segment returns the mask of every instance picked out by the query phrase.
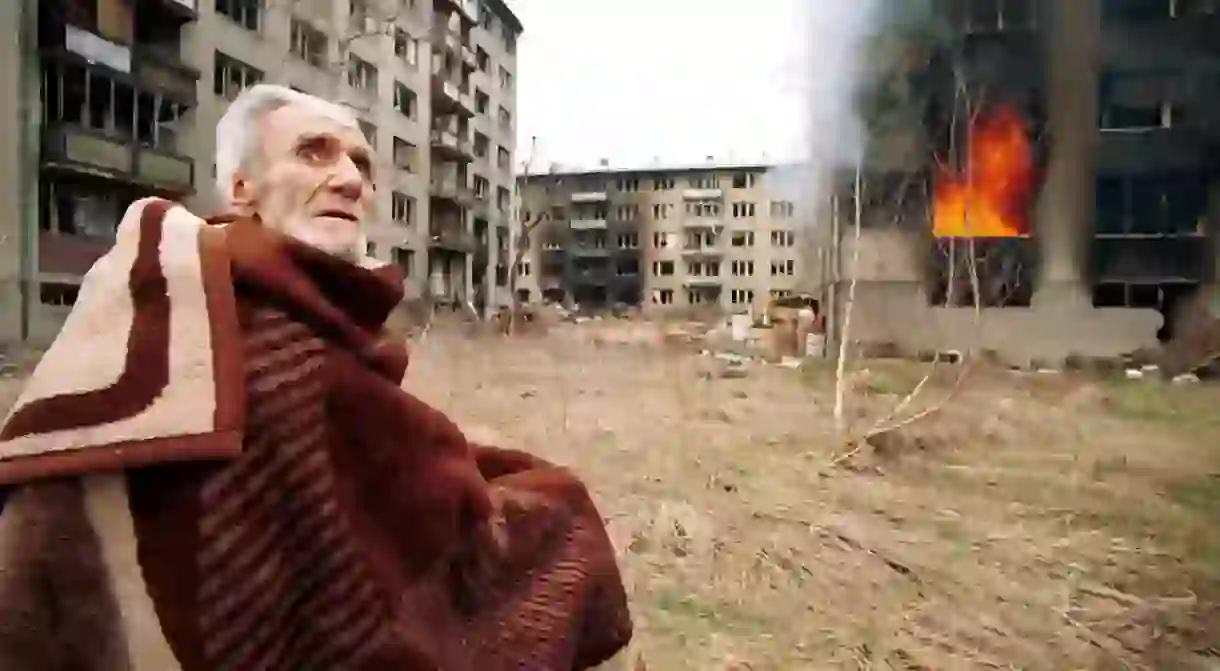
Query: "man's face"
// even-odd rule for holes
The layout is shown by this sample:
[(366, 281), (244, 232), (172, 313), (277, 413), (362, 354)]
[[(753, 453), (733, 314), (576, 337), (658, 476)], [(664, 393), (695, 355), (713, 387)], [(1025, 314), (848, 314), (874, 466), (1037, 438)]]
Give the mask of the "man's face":
[(323, 251), (351, 260), (362, 256), (362, 223), (372, 207), (374, 191), (370, 146), (362, 133), (304, 105), (287, 105), (270, 112), (261, 120), (261, 146), (234, 179), (235, 203), (259, 215), (265, 224)]

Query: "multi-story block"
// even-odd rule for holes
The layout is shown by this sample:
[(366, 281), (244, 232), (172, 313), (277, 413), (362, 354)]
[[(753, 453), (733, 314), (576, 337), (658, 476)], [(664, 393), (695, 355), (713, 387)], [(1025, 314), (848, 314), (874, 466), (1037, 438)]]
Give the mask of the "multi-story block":
[(399, 264), (407, 274), (409, 295), (429, 294), (441, 302), (508, 302), (486, 291), (492, 249), (509, 243), (512, 222), (509, 191), (514, 148), (515, 46), (522, 26), (501, 0), (325, 0), (321, 2), (269, 2), (265, 0), (152, 0), (134, 3), (117, 0), (18, 0), (6, 4), (0, 30), (5, 56), (0, 71), (5, 158), (13, 172), (0, 203), (0, 307), (4, 308), (5, 339), (52, 337), (73, 301), (85, 270), (111, 245), (118, 216), (131, 201), (154, 193), (182, 200), (202, 215), (218, 207), (214, 186), (215, 125), (231, 100), (245, 87), (258, 82), (279, 83), (351, 106), (377, 155), (377, 215), (368, 232), (371, 254)]
[(539, 221), (529, 237), (530, 251), (520, 269), (517, 285), (523, 299), (567, 302), (595, 308), (616, 303), (640, 304), (650, 311), (715, 308), (743, 312), (796, 289), (804, 264), (796, 243), (801, 234), (796, 203), (781, 197), (780, 190), (768, 187), (767, 165), (711, 165), (623, 170), (604, 168), (592, 171), (554, 171), (521, 177), (521, 222)]

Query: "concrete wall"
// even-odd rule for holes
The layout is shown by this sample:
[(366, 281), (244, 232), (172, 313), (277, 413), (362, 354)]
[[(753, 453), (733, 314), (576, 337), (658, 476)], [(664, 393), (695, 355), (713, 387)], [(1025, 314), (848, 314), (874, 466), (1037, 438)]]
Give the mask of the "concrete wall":
[(23, 338), (28, 317), (22, 293), (22, 266), (29, 238), (26, 230), (27, 208), (32, 206), (27, 197), (31, 187), (36, 189), (36, 167), (27, 160), (29, 152), (36, 149), (36, 144), (31, 145), (30, 130), (24, 110), (37, 110), (37, 99), (29, 100), (23, 79), (23, 69), (30, 67), (24, 52), (23, 24), (27, 19), (26, 12), (36, 12), (36, 0), (8, 0), (0, 3), (0, 99), (12, 104), (0, 104), (0, 342), (13, 342)]

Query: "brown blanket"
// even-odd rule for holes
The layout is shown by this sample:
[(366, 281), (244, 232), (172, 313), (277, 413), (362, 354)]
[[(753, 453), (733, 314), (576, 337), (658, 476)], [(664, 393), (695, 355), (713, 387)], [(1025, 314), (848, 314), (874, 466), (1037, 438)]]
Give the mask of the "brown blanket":
[(569, 472), (523, 453), (471, 445), (447, 418), (400, 388), (407, 362), (405, 346), (382, 332), (386, 316), (402, 297), (398, 270), (372, 262), (347, 264), (243, 219), (212, 226), (164, 200), (149, 199), (134, 204), (119, 227), (117, 245), (91, 269), (62, 333), (40, 363), (0, 435), (0, 669), (114, 671), (266, 671), (307, 669), (489, 671), (497, 669), (561, 670), (590, 668), (613, 656), (632, 635), (624, 591), (601, 518), (581, 482)]

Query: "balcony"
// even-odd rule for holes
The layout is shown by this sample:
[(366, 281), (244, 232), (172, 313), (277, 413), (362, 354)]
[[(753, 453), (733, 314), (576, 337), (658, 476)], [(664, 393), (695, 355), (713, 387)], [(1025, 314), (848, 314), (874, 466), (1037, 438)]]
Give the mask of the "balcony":
[(723, 198), (724, 192), (722, 188), (692, 188), (683, 190), (682, 194), (683, 200), (717, 200)]
[(453, 12), (457, 13), (462, 20), (468, 23), (473, 24), (478, 22), (480, 17), (479, 12), (479, 5), (477, 0), (434, 0), (433, 6), (439, 14), (447, 14)]
[(681, 252), (682, 256), (687, 258), (704, 257), (715, 257), (722, 256), (725, 252), (724, 247), (718, 243), (713, 245), (688, 245), (683, 248)]
[(572, 245), (567, 248), (569, 255), (582, 258), (609, 258), (611, 254), (612, 250), (606, 247), (600, 247), (581, 245)]
[(473, 160), (473, 154), (470, 142), (461, 138), (454, 132), (442, 129), (433, 129), (431, 133), (431, 147), (440, 157), (450, 161), (460, 161), (469, 162)]
[(472, 206), (476, 199), (472, 190), (454, 179), (446, 179), (434, 178), (430, 183), (430, 195), (435, 198), (451, 201), (460, 207), (467, 208)]
[(723, 221), (718, 217), (690, 216), (683, 219), (683, 228), (700, 230), (704, 229), (719, 230), (724, 227)]
[(456, 55), (460, 53), (462, 46), (462, 40), (460, 35), (449, 29), (446, 24), (437, 24), (432, 31), (432, 41), (434, 45), (438, 47), (443, 46)]
[(603, 285), (609, 283), (612, 273), (610, 266), (599, 266), (601, 267), (582, 268), (572, 267), (565, 278), (570, 284)]
[(682, 281), (685, 286), (693, 288), (717, 288), (721, 287), (723, 283), (723, 279), (718, 276), (688, 276)]
[(196, 86), (200, 76), (199, 71), (182, 63), (178, 55), (169, 50), (140, 45), (135, 48), (135, 72), (137, 81), (142, 88), (152, 92), (156, 92), (185, 105), (193, 107), (197, 101)]
[(574, 219), (570, 220), (569, 225), (572, 230), (603, 230), (607, 228), (607, 220), (603, 218), (597, 218), (595, 219)]
[(47, 126), (42, 139), (42, 168), (99, 176), (124, 182), (140, 184), (162, 191), (175, 194), (185, 194), (193, 191), (194, 161), (163, 148), (145, 147), (129, 140), (104, 135), (100, 132), (65, 124)]
[(570, 199), (572, 203), (589, 203), (604, 202), (608, 200), (607, 192), (603, 191), (590, 191), (586, 192), (576, 192), (572, 193)]
[(83, 57), (87, 61), (101, 64), (119, 72), (132, 73), (132, 58), (131, 49), (124, 45), (113, 42), (95, 34), (71, 25), (64, 25), (62, 48), (67, 51)]
[(473, 234), (456, 225), (437, 225), (430, 227), (430, 235), (429, 246), (434, 249), (463, 254), (473, 253), (477, 247), (477, 240)]
[(432, 76), (432, 87), (434, 113), (443, 114), (459, 114), (467, 118), (474, 117), (474, 109), (472, 99), (469, 94), (463, 94), (458, 84), (453, 81), (443, 74), (435, 71)]

